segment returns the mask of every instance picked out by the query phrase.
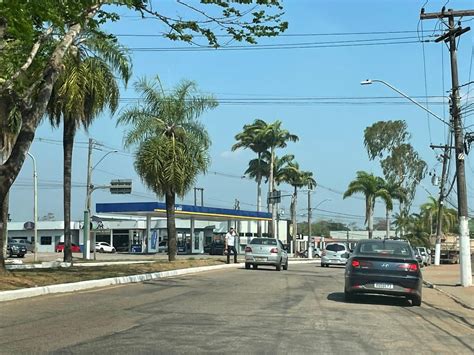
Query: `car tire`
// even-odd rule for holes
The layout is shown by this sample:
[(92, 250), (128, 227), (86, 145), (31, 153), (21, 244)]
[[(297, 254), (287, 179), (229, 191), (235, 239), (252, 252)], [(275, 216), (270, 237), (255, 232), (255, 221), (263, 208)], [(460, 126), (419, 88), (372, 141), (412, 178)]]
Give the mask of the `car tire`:
[(258, 265), (254, 264), (253, 263), (253, 268), (256, 269), (258, 269)]
[(325, 267), (325, 264), (321, 263), (321, 267)]
[(102, 248), (100, 248), (99, 251), (99, 253), (104, 253), (104, 249)]
[(284, 271), (288, 270), (288, 259), (285, 264), (283, 266), (283, 270), (286, 270)]
[(412, 296), (410, 297), (412, 305), (412, 306), (417, 307), (421, 306), (422, 300), (421, 296)]
[(279, 263), (274, 267), (276, 267), (276, 271), (281, 271), (281, 262)]
[(245, 263), (245, 269), (250, 269), (250, 264), (249, 263)]

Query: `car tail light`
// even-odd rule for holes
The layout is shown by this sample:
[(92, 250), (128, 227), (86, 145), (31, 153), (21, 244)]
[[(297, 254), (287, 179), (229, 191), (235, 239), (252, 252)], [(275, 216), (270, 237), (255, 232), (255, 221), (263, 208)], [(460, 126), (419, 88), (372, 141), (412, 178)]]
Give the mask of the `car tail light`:
[(354, 259), (351, 264), (354, 268), (367, 269), (372, 267), (372, 263), (367, 261), (360, 260)]
[(276, 248), (272, 248), (270, 251), (270, 253), (278, 253), (278, 249)]
[(403, 269), (410, 272), (414, 272), (418, 271), (418, 264), (414, 263), (403, 263), (398, 266), (398, 268)]
[(250, 252), (251, 254), (252, 250), (251, 247), (247, 246), (245, 248), (245, 252)]

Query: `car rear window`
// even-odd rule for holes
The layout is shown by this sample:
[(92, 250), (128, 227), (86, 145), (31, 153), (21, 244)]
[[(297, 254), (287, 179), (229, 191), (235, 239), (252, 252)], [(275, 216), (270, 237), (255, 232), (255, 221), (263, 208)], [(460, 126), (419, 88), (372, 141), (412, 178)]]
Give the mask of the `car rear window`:
[(250, 243), (250, 244), (257, 245), (277, 245), (277, 243), (276, 239), (266, 238), (254, 238)]
[(363, 242), (358, 244), (356, 252), (363, 255), (384, 256), (412, 257), (411, 247), (406, 243), (401, 243), (397, 242), (385, 241), (379, 241)]
[(330, 244), (326, 246), (326, 250), (333, 251), (335, 252), (342, 251), (346, 250), (345, 246), (340, 244)]

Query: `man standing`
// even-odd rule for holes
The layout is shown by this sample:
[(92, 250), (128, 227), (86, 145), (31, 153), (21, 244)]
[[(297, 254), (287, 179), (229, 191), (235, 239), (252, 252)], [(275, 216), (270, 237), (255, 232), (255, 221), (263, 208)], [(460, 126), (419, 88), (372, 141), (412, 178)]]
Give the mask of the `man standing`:
[(234, 257), (234, 263), (237, 263), (237, 251), (235, 247), (236, 238), (236, 233), (233, 228), (230, 228), (229, 232), (226, 234), (225, 239), (227, 254), (227, 259), (226, 263), (229, 264), (230, 262), (230, 254), (232, 250)]

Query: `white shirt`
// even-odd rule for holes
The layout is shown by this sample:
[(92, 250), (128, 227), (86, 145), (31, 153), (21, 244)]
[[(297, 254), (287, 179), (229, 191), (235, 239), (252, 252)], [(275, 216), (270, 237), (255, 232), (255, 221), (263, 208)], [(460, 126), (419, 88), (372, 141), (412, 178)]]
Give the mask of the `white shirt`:
[(235, 244), (235, 239), (234, 234), (233, 234), (230, 232), (228, 232), (225, 237), (227, 245), (228, 246), (234, 246)]

